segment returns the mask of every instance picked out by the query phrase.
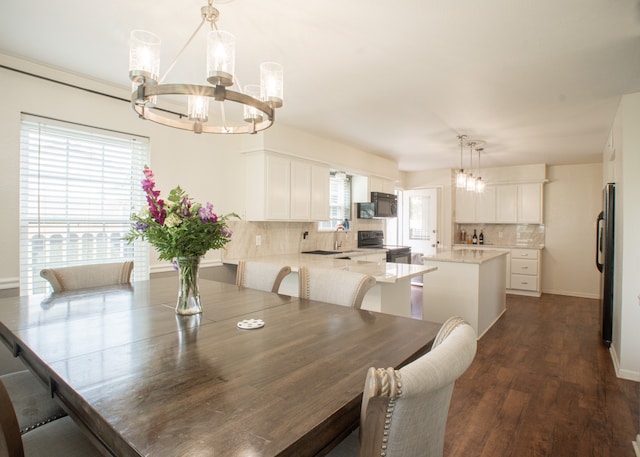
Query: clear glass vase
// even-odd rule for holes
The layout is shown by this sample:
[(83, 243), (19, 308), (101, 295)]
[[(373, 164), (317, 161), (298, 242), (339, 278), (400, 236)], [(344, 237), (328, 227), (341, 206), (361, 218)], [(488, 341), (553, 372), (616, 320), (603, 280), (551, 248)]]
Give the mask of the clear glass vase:
[(179, 291), (176, 308), (176, 314), (183, 315), (192, 315), (202, 313), (202, 309), (199, 291), (199, 269), (200, 257), (178, 257), (177, 262), (179, 277)]

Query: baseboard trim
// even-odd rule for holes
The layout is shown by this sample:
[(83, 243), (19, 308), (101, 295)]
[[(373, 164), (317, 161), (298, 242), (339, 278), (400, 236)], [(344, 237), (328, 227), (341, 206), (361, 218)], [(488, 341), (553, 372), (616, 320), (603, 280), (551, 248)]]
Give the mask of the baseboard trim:
[(598, 294), (583, 293), (572, 291), (563, 291), (551, 290), (543, 289), (541, 293), (557, 295), (570, 296), (581, 298), (599, 299), (600, 298)]
[(616, 375), (618, 378), (638, 382), (640, 382), (640, 372), (636, 371), (628, 370), (624, 370), (620, 368), (619, 363), (619, 359), (615, 348), (612, 344), (609, 349), (610, 354)]

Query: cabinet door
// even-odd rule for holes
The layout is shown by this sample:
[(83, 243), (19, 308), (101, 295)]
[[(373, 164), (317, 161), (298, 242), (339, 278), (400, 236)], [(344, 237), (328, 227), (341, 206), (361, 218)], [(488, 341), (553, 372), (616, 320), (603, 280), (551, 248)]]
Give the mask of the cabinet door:
[(290, 214), (290, 220), (310, 220), (311, 216), (311, 192), (312, 172), (310, 163), (295, 160), (291, 160), (290, 164), (291, 170)]
[(330, 170), (328, 166), (324, 165), (314, 164), (311, 168), (311, 219), (318, 221), (327, 220), (330, 218), (329, 213), (329, 208), (330, 204), (329, 199), (330, 191), (329, 187), (330, 175)]
[(464, 189), (456, 189), (456, 204), (455, 221), (459, 223), (471, 223), (476, 222), (475, 211), (475, 192), (468, 192)]
[(272, 220), (288, 220), (290, 217), (290, 182), (291, 172), (289, 159), (277, 156), (267, 156), (266, 161), (266, 218)]
[(496, 223), (517, 223), (518, 207), (518, 185), (501, 185), (496, 187)]
[(492, 223), (496, 222), (496, 190), (495, 186), (487, 186), (483, 193), (477, 194), (475, 198), (476, 207), (475, 222), (484, 223)]
[(538, 183), (531, 183), (529, 184), (520, 184), (518, 187), (518, 222), (523, 223), (532, 223), (541, 224), (543, 221), (542, 194), (542, 184)]
[(390, 194), (394, 194), (394, 185), (393, 181), (387, 179), (375, 177), (369, 177), (369, 192), (381, 192)]

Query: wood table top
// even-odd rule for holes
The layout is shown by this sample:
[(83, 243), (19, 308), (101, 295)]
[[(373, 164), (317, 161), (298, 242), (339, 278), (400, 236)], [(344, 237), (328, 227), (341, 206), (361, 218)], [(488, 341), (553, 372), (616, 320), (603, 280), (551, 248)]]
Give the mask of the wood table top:
[[(316, 455), (346, 434), (357, 421), (366, 371), (370, 367), (400, 367), (428, 351), (441, 324), (382, 314), (238, 287), (230, 284), (201, 280), (202, 315), (185, 317), (174, 315), (177, 286), (172, 278), (161, 278), (125, 286), (0, 300), (0, 337), (50, 387), (68, 412), (114, 456), (235, 456)], [(237, 321), (252, 318), (264, 319), (265, 327), (253, 330), (238, 329)]]

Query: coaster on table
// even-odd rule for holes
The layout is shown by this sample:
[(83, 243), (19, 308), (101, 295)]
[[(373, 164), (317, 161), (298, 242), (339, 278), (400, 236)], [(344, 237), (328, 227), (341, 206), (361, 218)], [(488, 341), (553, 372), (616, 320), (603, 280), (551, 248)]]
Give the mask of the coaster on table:
[(237, 323), (237, 327), (243, 329), (257, 329), (263, 327), (265, 324), (263, 320), (261, 319), (249, 319), (245, 320), (242, 320)]

